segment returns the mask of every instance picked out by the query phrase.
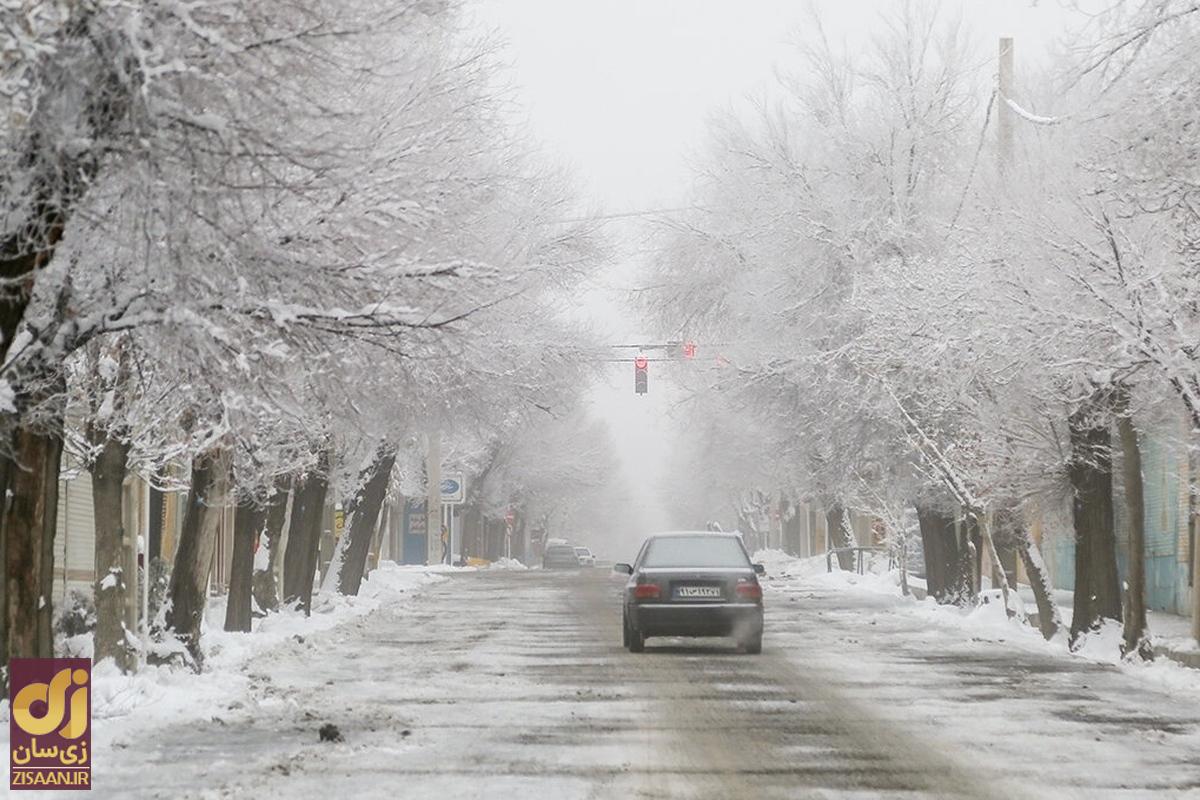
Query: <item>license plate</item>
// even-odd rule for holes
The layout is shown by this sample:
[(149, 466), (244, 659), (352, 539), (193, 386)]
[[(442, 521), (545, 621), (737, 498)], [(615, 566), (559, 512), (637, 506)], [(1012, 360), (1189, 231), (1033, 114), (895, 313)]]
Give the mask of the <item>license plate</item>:
[(683, 599), (719, 598), (723, 596), (720, 586), (683, 586), (675, 588), (675, 597)]

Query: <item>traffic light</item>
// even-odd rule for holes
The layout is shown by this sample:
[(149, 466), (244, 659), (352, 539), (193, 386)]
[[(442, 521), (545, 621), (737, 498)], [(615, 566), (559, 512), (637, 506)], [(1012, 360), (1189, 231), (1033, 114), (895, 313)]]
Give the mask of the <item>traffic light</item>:
[(695, 358), (697, 350), (696, 342), (690, 341), (673, 341), (668, 343), (668, 351), (672, 358), (680, 360), (690, 360)]
[(638, 394), (646, 394), (648, 390), (648, 359), (644, 356), (638, 356), (634, 359), (635, 373), (635, 392)]

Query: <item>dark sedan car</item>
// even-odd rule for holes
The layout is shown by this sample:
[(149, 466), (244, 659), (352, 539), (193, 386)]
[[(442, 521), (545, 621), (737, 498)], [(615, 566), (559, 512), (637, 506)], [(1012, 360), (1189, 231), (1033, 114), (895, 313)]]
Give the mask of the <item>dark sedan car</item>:
[(543, 556), (543, 569), (578, 569), (580, 564), (574, 547), (568, 544), (554, 544), (546, 547)]
[(623, 611), (624, 644), (632, 652), (642, 652), (647, 636), (732, 636), (749, 653), (761, 653), (763, 629), (762, 589), (756, 576), (763, 571), (761, 565), (752, 564), (740, 537), (733, 534), (698, 532), (653, 535), (644, 543), (634, 564), (616, 564), (613, 570), (630, 576), (624, 591)]

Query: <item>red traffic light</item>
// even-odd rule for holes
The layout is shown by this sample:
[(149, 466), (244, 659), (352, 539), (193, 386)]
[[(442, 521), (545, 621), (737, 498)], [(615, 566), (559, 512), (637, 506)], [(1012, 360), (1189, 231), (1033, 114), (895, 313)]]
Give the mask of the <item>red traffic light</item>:
[(696, 353), (696, 344), (693, 342), (686, 342), (683, 346), (683, 356), (687, 359), (691, 359), (695, 357)]
[(647, 369), (648, 363), (648, 359), (644, 356), (640, 355), (634, 358), (635, 370), (635, 392), (640, 395), (648, 393), (648, 373)]

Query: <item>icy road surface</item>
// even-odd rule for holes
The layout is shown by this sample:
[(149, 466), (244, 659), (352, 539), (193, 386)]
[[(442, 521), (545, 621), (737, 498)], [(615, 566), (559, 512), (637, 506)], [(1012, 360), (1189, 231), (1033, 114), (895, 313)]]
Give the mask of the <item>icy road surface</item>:
[[(257, 684), (250, 704), (212, 710), (211, 722), (133, 733), (97, 751), (94, 797), (413, 798), (864, 798), (868, 797), (1093, 798), (1200, 797), (1200, 698), (1153, 688), (1110, 666), (975, 638), (961, 631), (938, 630), (897, 610), (895, 598), (797, 585), (769, 590), (766, 649), (759, 657), (741, 655), (723, 643), (652, 640), (645, 654), (631, 655), (620, 647), (617, 585), (605, 570), (578, 574), (502, 571), (456, 574), (408, 602), (278, 649), (250, 665)], [(317, 730), (326, 721), (339, 726), (345, 742), (319, 744)]]

